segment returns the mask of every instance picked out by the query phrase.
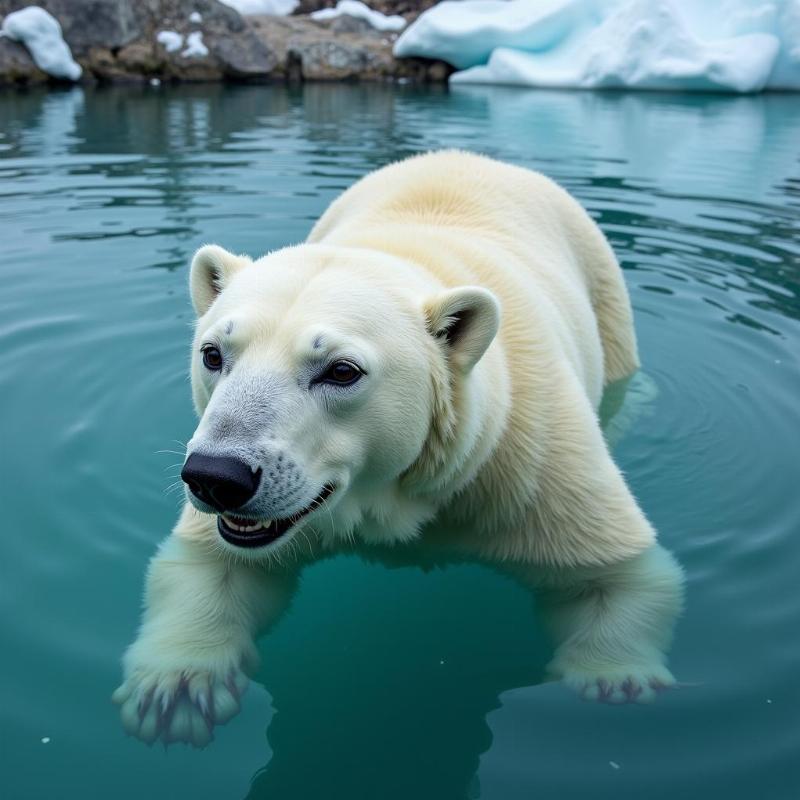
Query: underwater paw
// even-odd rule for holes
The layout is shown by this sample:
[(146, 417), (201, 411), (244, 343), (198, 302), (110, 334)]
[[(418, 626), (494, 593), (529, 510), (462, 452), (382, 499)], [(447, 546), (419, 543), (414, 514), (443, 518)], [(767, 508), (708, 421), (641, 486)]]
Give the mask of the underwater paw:
[(566, 669), (561, 676), (563, 682), (585, 700), (615, 704), (636, 703), (644, 704), (653, 702), (661, 691), (675, 686), (675, 679), (666, 667), (659, 665), (639, 666), (588, 669)]
[(126, 732), (149, 744), (161, 739), (166, 744), (184, 742), (196, 747), (205, 747), (213, 738), (213, 727), (226, 723), (240, 711), (240, 699), (248, 684), (247, 678), (239, 669), (233, 668), (219, 672), (188, 667), (184, 669), (162, 672), (140, 670), (134, 671), (113, 694), (112, 699), (120, 708), (121, 723)]

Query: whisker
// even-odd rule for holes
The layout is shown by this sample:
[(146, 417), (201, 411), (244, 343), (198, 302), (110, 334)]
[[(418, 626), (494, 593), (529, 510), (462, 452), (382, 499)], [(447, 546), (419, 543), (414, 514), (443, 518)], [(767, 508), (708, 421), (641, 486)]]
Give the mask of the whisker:
[(313, 550), (311, 542), (305, 530), (301, 528), (300, 532), (305, 540), (308, 546), (308, 551), (310, 559), (313, 557)]
[(291, 553), (295, 561), (299, 561), (297, 553), (298, 547), (299, 549), (299, 544), (296, 537), (292, 537), (288, 545), (291, 547)]
[(330, 522), (332, 532), (335, 528), (332, 512), (328, 503), (327, 502), (327, 496), (320, 501), (319, 505), (323, 506), (327, 512)]
[(165, 488), (162, 492), (166, 495), (175, 494), (177, 490), (182, 488), (183, 482), (179, 480), (177, 480)]

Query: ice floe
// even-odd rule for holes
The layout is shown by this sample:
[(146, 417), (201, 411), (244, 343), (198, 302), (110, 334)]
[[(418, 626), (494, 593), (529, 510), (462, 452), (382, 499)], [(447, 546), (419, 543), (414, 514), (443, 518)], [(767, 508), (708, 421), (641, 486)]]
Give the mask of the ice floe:
[(5, 16), (3, 22), (1, 34), (9, 38), (23, 43), (30, 53), (37, 66), (43, 71), (56, 78), (75, 81), (79, 79), (83, 69), (74, 61), (69, 47), (64, 40), (60, 25), (52, 15), (38, 6), (30, 6)]
[(754, 92), (764, 89), (800, 90), (800, 0), (564, 0), (446, 0), (423, 14), (401, 36), (394, 46), (396, 56), (422, 56), (447, 61), (460, 70), (450, 77), (453, 83), (492, 83), (568, 88), (619, 87), (650, 89), (677, 89)]
[(311, 19), (323, 21), (342, 16), (354, 17), (368, 22), (374, 29), (382, 31), (399, 31), (406, 27), (406, 21), (401, 15), (386, 15), (371, 8), (359, 0), (339, 0), (335, 8), (325, 8), (311, 13)]

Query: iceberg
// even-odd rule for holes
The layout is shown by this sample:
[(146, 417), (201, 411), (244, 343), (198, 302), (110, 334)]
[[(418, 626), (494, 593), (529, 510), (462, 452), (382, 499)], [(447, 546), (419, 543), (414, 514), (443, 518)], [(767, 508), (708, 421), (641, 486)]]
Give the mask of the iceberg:
[(24, 44), (36, 64), (40, 69), (53, 77), (66, 80), (77, 81), (82, 73), (82, 68), (74, 61), (69, 47), (64, 40), (60, 24), (51, 14), (37, 6), (30, 6), (7, 15), (4, 20), (0, 34)]
[(800, 0), (544, 0), (446, 0), (421, 15), (398, 39), (393, 50), (398, 57), (419, 56), (447, 61), (458, 69), (449, 79), (455, 84), (503, 84), (557, 88), (613, 88), (703, 90), (751, 93), (767, 89), (800, 90)]
[(363, 20), (370, 24), (374, 29), (382, 31), (399, 31), (406, 27), (406, 21), (401, 15), (386, 15), (370, 8), (364, 3), (359, 0), (339, 0), (335, 8), (325, 8), (311, 13), (311, 19), (322, 21), (336, 18), (342, 16), (348, 16)]

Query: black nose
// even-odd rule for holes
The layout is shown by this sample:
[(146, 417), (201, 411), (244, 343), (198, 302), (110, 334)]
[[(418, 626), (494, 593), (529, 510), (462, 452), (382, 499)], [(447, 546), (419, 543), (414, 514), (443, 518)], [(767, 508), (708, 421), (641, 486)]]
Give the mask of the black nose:
[(255, 473), (246, 463), (233, 457), (216, 457), (194, 453), (189, 456), (181, 472), (181, 478), (197, 498), (219, 511), (228, 511), (238, 509), (253, 497), (258, 487), (261, 475), (260, 467)]

